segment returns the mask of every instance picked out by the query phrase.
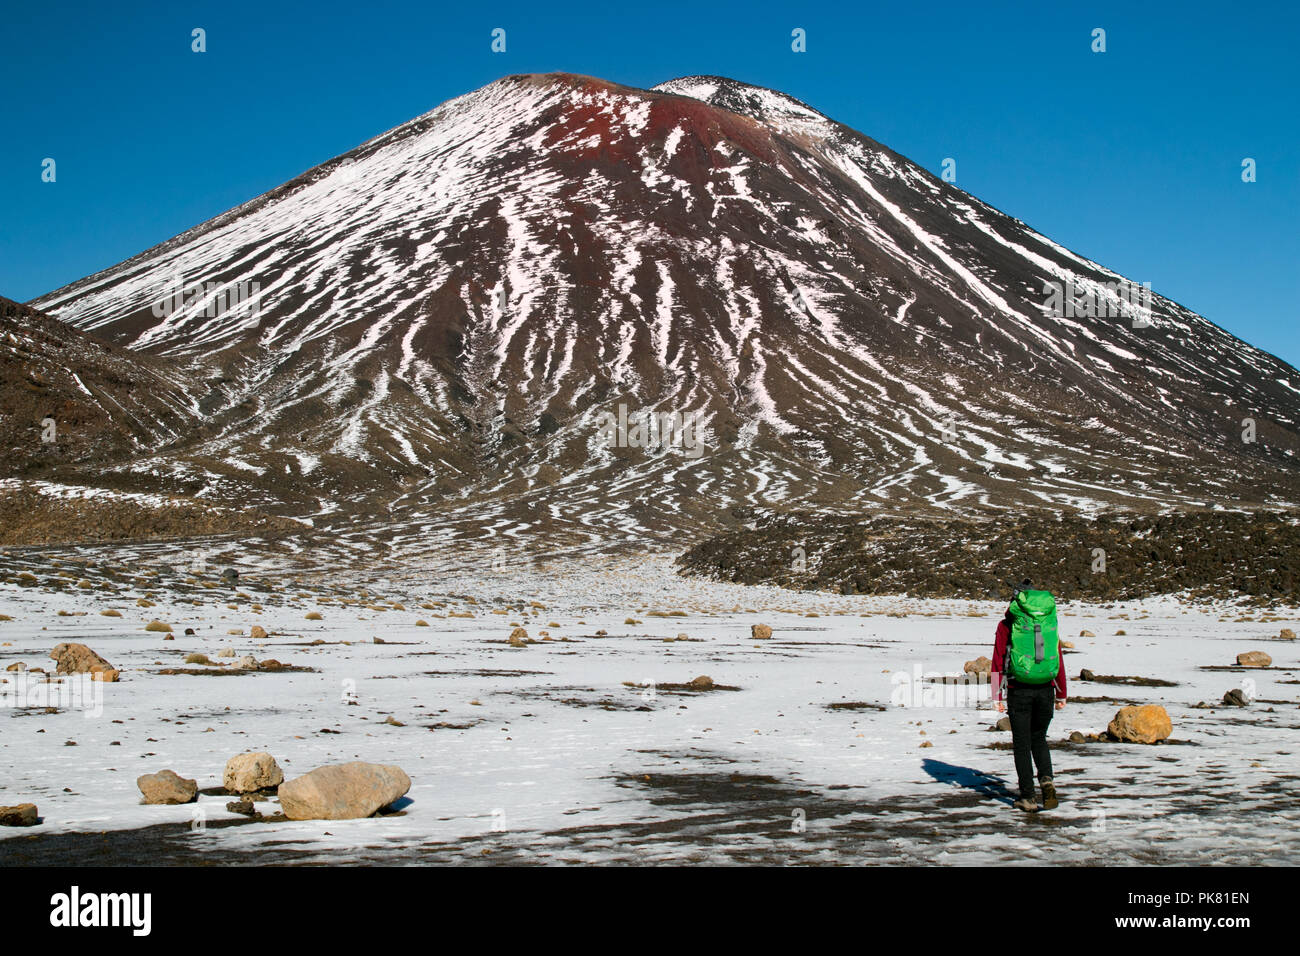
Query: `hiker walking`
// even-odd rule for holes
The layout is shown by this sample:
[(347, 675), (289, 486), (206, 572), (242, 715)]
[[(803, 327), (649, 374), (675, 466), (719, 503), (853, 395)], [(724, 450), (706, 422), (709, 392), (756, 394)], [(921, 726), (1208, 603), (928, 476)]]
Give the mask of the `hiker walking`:
[(1004, 618), (997, 626), (991, 669), (992, 690), (998, 712), (1009, 711), (1019, 795), (1013, 807), (1029, 812), (1037, 810), (1033, 772), (1036, 767), (1045, 809), (1054, 809), (1058, 804), (1046, 734), (1055, 709), (1063, 709), (1068, 695), (1063, 655), (1059, 643), (1055, 600), (1049, 591), (1031, 589), (1028, 579), (1016, 589)]

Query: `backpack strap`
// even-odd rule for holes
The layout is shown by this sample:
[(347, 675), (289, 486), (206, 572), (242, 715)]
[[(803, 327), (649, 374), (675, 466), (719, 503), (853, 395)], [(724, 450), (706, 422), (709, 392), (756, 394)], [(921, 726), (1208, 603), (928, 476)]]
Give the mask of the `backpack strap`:
[(1041, 623), (1035, 622), (1034, 627), (1035, 657), (1035, 663), (1039, 663), (1043, 662), (1045, 655), (1045, 650)]

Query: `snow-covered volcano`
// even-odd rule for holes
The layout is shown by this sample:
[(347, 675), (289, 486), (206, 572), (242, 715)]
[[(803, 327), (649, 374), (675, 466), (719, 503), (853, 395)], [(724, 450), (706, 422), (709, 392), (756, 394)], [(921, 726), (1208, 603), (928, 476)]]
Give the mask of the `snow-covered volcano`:
[[(782, 94), (716, 77), (688, 77), (642, 91), (579, 75), (512, 75), (452, 101), (134, 258), (31, 303), (82, 330), (183, 366), (206, 417), (202, 428), (147, 453), (100, 464), (185, 488), (307, 511), (385, 507), (512, 532), (531, 527), (587, 531), (594, 538), (692, 528), (731, 505), (826, 507), (854, 510), (1042, 504), (1070, 508), (1296, 501), (1300, 372), (1161, 296), (1120, 304), (1131, 285), (853, 130)], [(610, 422), (655, 412), (695, 428), (686, 441), (610, 441)]]

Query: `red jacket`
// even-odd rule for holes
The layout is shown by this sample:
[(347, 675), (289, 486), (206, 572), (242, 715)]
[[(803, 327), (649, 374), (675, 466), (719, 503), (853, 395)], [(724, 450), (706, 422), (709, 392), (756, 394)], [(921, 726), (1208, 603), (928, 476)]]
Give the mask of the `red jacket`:
[[(1005, 659), (1010, 638), (1010, 628), (1005, 618), (997, 625), (991, 669), (991, 680), (994, 700), (1003, 700), (1004, 684), (1003, 677)], [(1055, 698), (1063, 702), (1067, 697), (1067, 683), (1064, 660), (1064, 648), (1059, 649), (1059, 667), (1057, 675), (1052, 682), (1055, 688)]]

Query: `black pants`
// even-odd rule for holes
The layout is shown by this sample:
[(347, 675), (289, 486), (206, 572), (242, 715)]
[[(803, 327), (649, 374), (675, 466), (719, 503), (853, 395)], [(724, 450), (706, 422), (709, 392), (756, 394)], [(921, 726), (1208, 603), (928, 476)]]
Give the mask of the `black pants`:
[(1015, 763), (1021, 797), (1034, 794), (1034, 768), (1036, 764), (1039, 780), (1052, 776), (1052, 767), (1046, 736), (1053, 714), (1056, 692), (1052, 683), (1041, 685), (1009, 685), (1007, 690), (1008, 712), (1012, 732)]

